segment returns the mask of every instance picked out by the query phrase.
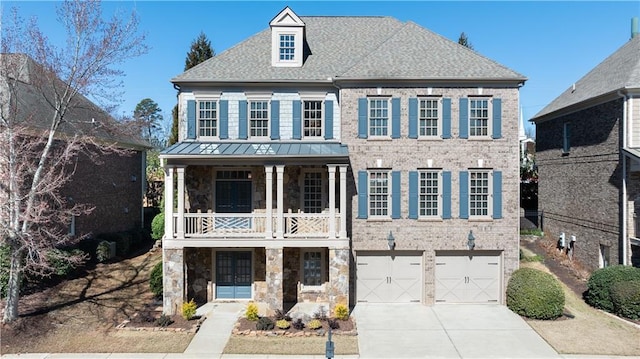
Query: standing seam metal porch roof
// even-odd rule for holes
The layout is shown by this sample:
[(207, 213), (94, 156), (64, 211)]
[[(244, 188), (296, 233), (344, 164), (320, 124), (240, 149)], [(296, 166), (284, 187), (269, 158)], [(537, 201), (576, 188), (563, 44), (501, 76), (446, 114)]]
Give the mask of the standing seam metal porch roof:
[(268, 156), (276, 158), (307, 158), (311, 157), (330, 158), (347, 158), (349, 154), (347, 146), (339, 143), (329, 143), (301, 142), (264, 142), (258, 143), (236, 142), (183, 142), (177, 143), (161, 152), (160, 157), (167, 158), (208, 157), (233, 158), (254, 158), (261, 156)]
[(271, 63), (271, 30), (266, 29), (179, 75), (172, 79), (173, 83), (195, 83), (222, 82), (226, 83), (249, 82), (327, 81), (380, 79), (419, 80), (506, 81), (521, 82), (527, 80), (524, 76), (470, 49), (409, 21), (405, 23), (390, 17), (358, 16), (300, 16), (305, 25), (305, 39), (308, 46), (307, 56), (302, 67), (273, 67)]

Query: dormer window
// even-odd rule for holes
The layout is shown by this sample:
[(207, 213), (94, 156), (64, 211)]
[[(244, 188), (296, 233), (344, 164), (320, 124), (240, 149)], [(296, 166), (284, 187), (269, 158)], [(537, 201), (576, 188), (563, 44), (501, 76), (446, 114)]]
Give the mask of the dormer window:
[(293, 61), (295, 57), (295, 34), (280, 34), (279, 55), (279, 61)]
[(305, 24), (289, 7), (285, 7), (270, 23), (272, 38), (272, 67), (302, 67), (303, 63), (304, 33)]

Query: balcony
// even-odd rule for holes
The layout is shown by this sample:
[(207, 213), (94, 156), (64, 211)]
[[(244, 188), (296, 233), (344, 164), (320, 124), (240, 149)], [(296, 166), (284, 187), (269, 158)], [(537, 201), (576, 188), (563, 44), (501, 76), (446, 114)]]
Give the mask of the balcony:
[[(268, 217), (264, 211), (255, 211), (251, 213), (216, 213), (209, 211), (205, 213), (185, 213), (183, 217), (184, 239), (229, 238), (273, 238), (274, 234), (267, 225)], [(328, 212), (324, 213), (312, 213), (294, 212), (290, 210), (283, 214), (283, 238), (328, 238), (340, 231), (340, 214), (337, 210), (333, 216)], [(178, 238), (178, 229), (179, 214), (173, 214), (173, 237)], [(278, 228), (278, 216), (270, 216), (271, 228)]]

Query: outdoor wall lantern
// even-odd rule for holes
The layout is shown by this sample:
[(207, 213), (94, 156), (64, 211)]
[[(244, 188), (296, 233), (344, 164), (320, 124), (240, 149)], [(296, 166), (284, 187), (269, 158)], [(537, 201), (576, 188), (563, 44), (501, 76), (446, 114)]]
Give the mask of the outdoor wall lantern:
[(475, 238), (472, 232), (472, 230), (470, 230), (468, 236), (468, 240), (467, 245), (469, 249), (469, 250), (473, 250), (475, 247)]
[(387, 238), (389, 249), (392, 250), (395, 248), (395, 239), (392, 233), (392, 231), (390, 231)]

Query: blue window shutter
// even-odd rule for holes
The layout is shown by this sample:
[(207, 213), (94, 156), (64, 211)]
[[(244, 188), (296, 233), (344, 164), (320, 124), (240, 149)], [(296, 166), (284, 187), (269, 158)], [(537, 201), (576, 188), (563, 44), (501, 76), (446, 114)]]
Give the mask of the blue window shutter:
[(493, 218), (496, 219), (502, 218), (502, 171), (494, 171), (493, 174)]
[(328, 140), (333, 138), (333, 101), (328, 99), (325, 103), (324, 116), (325, 114), (324, 133), (324, 138)]
[(358, 98), (358, 138), (367, 138), (368, 132), (368, 98)]
[(412, 139), (418, 138), (418, 98), (409, 98), (408, 105), (409, 128), (409, 132), (408, 137)]
[(279, 128), (280, 130), (279, 121), (279, 102), (278, 100), (275, 100), (271, 101), (271, 138), (272, 140), (276, 140), (280, 139), (280, 133)]
[(358, 174), (358, 218), (363, 219), (368, 218), (368, 175), (367, 171), (359, 171)]
[(468, 98), (460, 98), (459, 105), (459, 138), (468, 138)]
[(570, 151), (570, 123), (564, 123), (563, 126), (563, 153), (569, 153)]
[(226, 100), (220, 100), (219, 103), (220, 110), (219, 133), (219, 138), (222, 139), (227, 139), (228, 137), (228, 101)]
[(240, 100), (239, 103), (239, 127), (238, 138), (241, 139), (247, 139), (248, 137), (248, 121), (247, 117), (248, 105), (246, 100)]
[(400, 171), (392, 171), (392, 193), (391, 191), (392, 199), (392, 210), (391, 216), (393, 219), (397, 219), (401, 218), (401, 175)]
[(419, 175), (417, 171), (410, 171), (409, 174), (409, 219), (418, 219), (418, 208), (419, 186)]
[(188, 100), (187, 103), (187, 139), (196, 139), (196, 104), (195, 100)]
[(401, 106), (400, 98), (392, 98), (391, 105), (392, 103), (392, 124), (391, 137), (395, 139), (396, 138), (400, 138), (401, 126), (400, 120)]
[(443, 171), (442, 174), (442, 219), (452, 219), (451, 212), (451, 196), (452, 190), (451, 171)]
[(447, 139), (451, 138), (451, 98), (443, 98), (442, 101), (442, 138)]
[(469, 218), (469, 179), (468, 181), (469, 173), (466, 171), (462, 171), (459, 175), (460, 181), (459, 185), (460, 189), (460, 216), (458, 217), (465, 219)]
[(494, 98), (492, 101), (493, 104), (492, 109), (493, 111), (492, 136), (494, 139), (498, 139), (502, 137), (501, 132), (501, 117), (502, 113), (501, 98)]
[(301, 139), (302, 136), (301, 131), (302, 124), (301, 113), (301, 101), (299, 100), (294, 100), (293, 103), (293, 133), (292, 135), (293, 139)]

